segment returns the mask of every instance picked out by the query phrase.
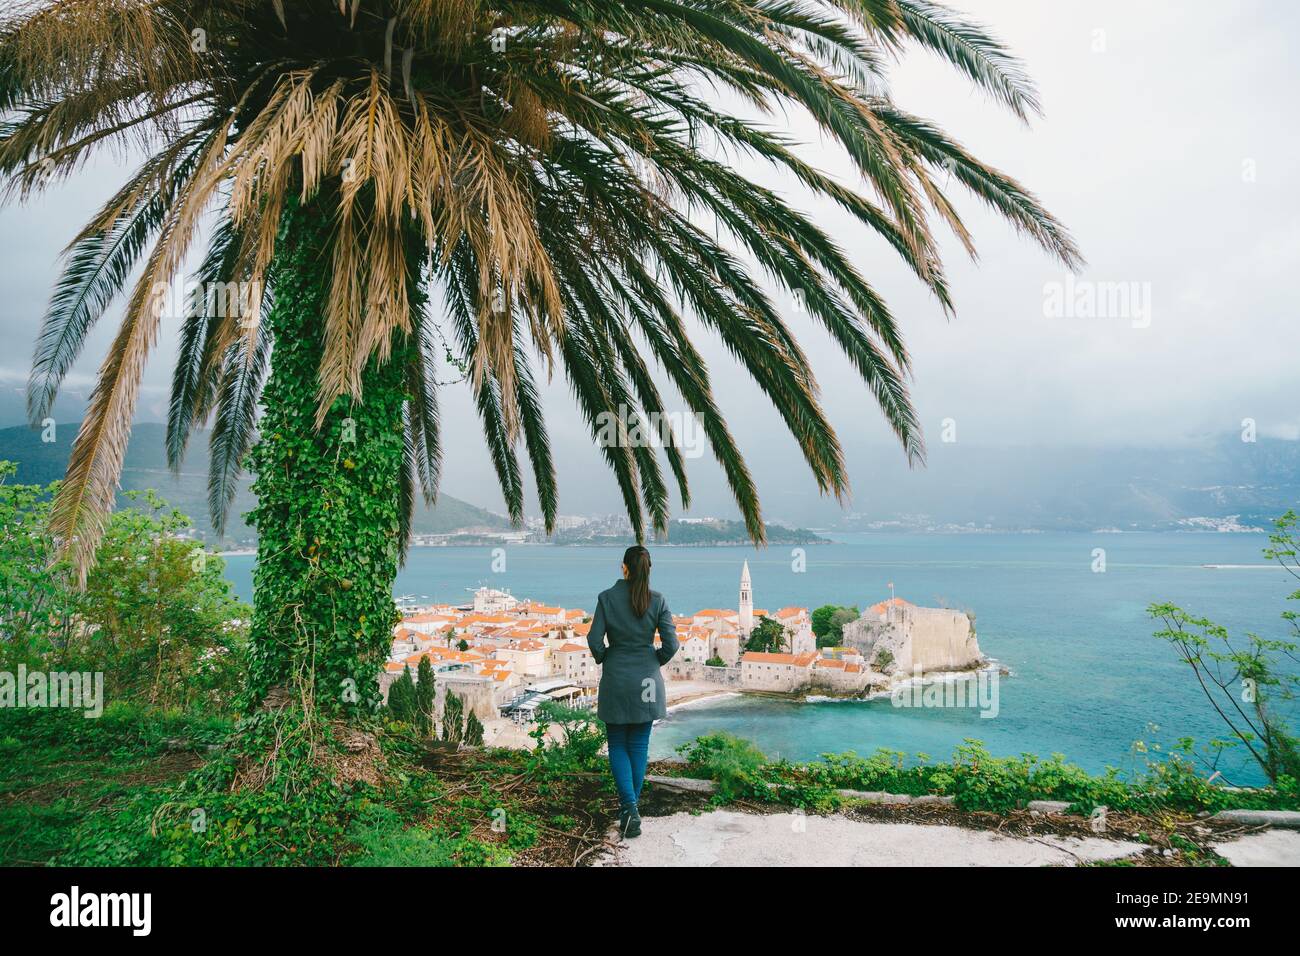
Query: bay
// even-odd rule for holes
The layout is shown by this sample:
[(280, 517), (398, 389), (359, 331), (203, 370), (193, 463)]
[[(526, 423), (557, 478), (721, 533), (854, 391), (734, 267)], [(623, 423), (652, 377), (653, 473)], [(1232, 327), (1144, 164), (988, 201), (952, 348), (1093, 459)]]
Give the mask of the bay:
[[(1287, 636), (1280, 616), (1295, 580), (1263, 561), (1264, 534), (1183, 533), (899, 534), (833, 534), (833, 543), (797, 549), (653, 547), (652, 581), (678, 615), (709, 607), (735, 608), (742, 561), (749, 560), (757, 608), (835, 604), (866, 606), (888, 596), (891, 581), (897, 595), (921, 605), (945, 605), (974, 611), (981, 650), (1012, 670), (1000, 680), (998, 716), (984, 719), (975, 708), (895, 708), (888, 699), (858, 702), (796, 702), (736, 696), (680, 708), (655, 729), (651, 755), (662, 756), (701, 733), (724, 729), (753, 740), (769, 755), (801, 760), (850, 749), (865, 755), (880, 747), (945, 759), (966, 738), (979, 738), (997, 755), (1061, 753), (1090, 771), (1139, 765), (1134, 741), (1168, 747), (1184, 736), (1202, 743), (1223, 732), (1188, 667), (1178, 662), (1173, 648), (1151, 636), (1158, 626), (1145, 612), (1151, 602), (1171, 601), (1224, 625), (1235, 635)], [(516, 596), (591, 610), (597, 593), (617, 578), (622, 548), (513, 545), (497, 551), (489, 547), (414, 548), (394, 590), (427, 601), (465, 602), (480, 583), (510, 589)], [(252, 600), (252, 555), (231, 555), (225, 571), (244, 600)], [(1248, 764), (1230, 759), (1233, 783), (1258, 783), (1261, 778)], [(1096, 549), (1104, 549), (1104, 571), (1097, 571)]]

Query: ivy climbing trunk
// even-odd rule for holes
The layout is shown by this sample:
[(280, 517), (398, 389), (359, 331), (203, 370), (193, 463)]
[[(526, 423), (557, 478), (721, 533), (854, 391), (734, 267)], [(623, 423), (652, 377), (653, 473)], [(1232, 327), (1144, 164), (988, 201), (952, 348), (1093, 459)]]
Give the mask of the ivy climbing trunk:
[(316, 428), (318, 372), (324, 345), (325, 308), (330, 284), (330, 217), (324, 204), (289, 205), (284, 215), (271, 275), (274, 303), (264, 319), (273, 338), (270, 373), (262, 395), (264, 411), (249, 462), (257, 504), (249, 517), (258, 534), (248, 707), (258, 706), (274, 688), (283, 688), (307, 708), (342, 716), (360, 717), (379, 703), (378, 679), (398, 616), (391, 594), (401, 551), (400, 487), (404, 459), (405, 341), (400, 337), (386, 363), (371, 360), (363, 373), (361, 398), (337, 398), (320, 427)]

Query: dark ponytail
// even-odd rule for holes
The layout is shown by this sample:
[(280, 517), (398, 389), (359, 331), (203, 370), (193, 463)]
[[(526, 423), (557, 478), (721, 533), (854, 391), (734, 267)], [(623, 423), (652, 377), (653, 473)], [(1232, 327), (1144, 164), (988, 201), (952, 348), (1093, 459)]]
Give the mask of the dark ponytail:
[(627, 567), (631, 606), (634, 613), (638, 617), (644, 616), (650, 605), (649, 577), (651, 565), (650, 555), (645, 547), (637, 545), (627, 549), (623, 558), (623, 564)]

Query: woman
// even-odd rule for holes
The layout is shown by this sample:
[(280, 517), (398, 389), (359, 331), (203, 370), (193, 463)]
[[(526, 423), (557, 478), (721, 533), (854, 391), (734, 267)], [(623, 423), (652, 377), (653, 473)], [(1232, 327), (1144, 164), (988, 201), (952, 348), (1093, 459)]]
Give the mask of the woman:
[[(620, 799), (619, 829), (624, 838), (638, 836), (642, 827), (637, 804), (647, 765), (648, 746), (653, 720), (666, 716), (665, 691), (660, 668), (672, 658), (679, 647), (670, 610), (663, 595), (649, 589), (650, 555), (643, 546), (633, 546), (624, 553), (621, 580), (599, 595), (587, 641), (595, 661), (603, 666), (598, 693), (597, 715), (607, 726), (609, 765)], [(657, 629), (662, 646), (653, 646)]]

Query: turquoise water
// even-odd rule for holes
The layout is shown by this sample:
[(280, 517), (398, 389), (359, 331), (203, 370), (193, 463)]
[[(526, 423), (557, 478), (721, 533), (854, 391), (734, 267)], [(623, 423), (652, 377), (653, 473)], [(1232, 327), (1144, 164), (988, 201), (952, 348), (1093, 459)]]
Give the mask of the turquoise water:
[[(1272, 567), (1207, 569), (1201, 565), (1263, 565), (1264, 534), (1103, 534), (1054, 533), (941, 535), (839, 534), (833, 544), (808, 547), (803, 572), (789, 549), (654, 548), (654, 585), (680, 614), (706, 607), (734, 607), (742, 560), (749, 560), (757, 606), (774, 610), (785, 605), (869, 604), (887, 597), (891, 580), (898, 595), (919, 604), (941, 604), (975, 611), (981, 649), (1013, 671), (1000, 681), (1000, 714), (989, 720), (973, 709), (898, 709), (890, 701), (798, 703), (739, 697), (680, 709), (657, 728), (651, 745), (657, 757), (701, 733), (723, 728), (756, 741), (766, 752), (799, 760), (849, 748), (865, 755), (879, 746), (944, 758), (966, 737), (979, 737), (997, 754), (1060, 752), (1089, 770), (1133, 766), (1132, 743), (1138, 739), (1168, 744), (1183, 736), (1206, 741), (1221, 730), (1188, 669), (1175, 660), (1173, 648), (1151, 636), (1155, 626), (1144, 611), (1150, 602), (1168, 600), (1218, 621), (1238, 635), (1249, 629), (1264, 636), (1284, 637), (1280, 619), (1293, 579)], [(616, 579), (621, 548), (513, 546), (505, 550), (505, 571), (494, 574), (492, 548), (413, 548), (395, 591), (429, 601), (462, 602), (482, 582), (546, 602), (591, 610), (596, 593)], [(251, 599), (251, 556), (228, 557), (227, 574), (245, 599)], [(1094, 548), (1105, 548), (1106, 571), (1094, 573)], [(1258, 782), (1249, 768), (1241, 769), (1233, 782)]]

